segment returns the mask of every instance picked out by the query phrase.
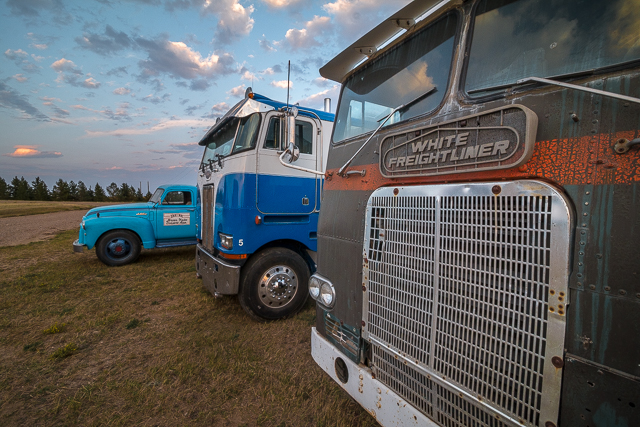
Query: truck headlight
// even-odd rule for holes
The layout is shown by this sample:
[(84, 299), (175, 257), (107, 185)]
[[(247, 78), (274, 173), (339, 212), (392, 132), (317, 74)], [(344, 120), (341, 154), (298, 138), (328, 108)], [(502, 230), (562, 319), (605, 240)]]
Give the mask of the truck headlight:
[(310, 279), (309, 284), (309, 291), (312, 298), (317, 301), (321, 304), (328, 308), (332, 308), (335, 303), (335, 289), (332, 283), (326, 279), (318, 275), (314, 274)]
[(232, 250), (233, 248), (233, 236), (229, 235), (219, 232), (220, 243), (223, 248), (228, 250)]

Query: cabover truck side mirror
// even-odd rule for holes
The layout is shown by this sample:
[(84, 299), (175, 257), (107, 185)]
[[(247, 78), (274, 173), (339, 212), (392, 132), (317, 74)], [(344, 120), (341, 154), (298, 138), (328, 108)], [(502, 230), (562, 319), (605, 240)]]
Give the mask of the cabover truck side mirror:
[(289, 163), (295, 162), (299, 158), (300, 152), (299, 147), (296, 146), (295, 135), (295, 121), (297, 117), (298, 113), (298, 107), (293, 106), (286, 113), (286, 131), (287, 135), (286, 142), (287, 140), (288, 151), (290, 155), (289, 159)]

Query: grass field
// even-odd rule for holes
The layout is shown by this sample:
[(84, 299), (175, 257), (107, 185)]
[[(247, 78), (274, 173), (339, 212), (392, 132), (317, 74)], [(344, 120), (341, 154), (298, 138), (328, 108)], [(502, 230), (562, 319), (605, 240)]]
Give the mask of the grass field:
[(88, 210), (96, 206), (107, 204), (103, 202), (64, 202), (42, 201), (29, 201), (7, 200), (0, 200), (0, 218), (31, 215), (74, 210)]
[(0, 249), (0, 418), (4, 426), (42, 425), (177, 426), (376, 426), (376, 421), (315, 365), (310, 355), (310, 329), (315, 320), (315, 309), (310, 303), (299, 315), (287, 320), (263, 324), (253, 322), (245, 315), (235, 298), (214, 299), (195, 276), (194, 247), (148, 251), (143, 252), (138, 262), (119, 268), (109, 268), (99, 262), (92, 251), (74, 255), (70, 245), (78, 233), (72, 229), (48, 241)]

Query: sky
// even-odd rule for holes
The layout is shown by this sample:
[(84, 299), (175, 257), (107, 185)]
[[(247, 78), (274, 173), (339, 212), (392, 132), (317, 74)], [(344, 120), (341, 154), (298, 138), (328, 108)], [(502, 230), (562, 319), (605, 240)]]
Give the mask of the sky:
[(203, 148), (196, 144), (219, 116), (244, 97), (245, 89), (250, 86), (257, 93), (285, 103), (287, 94), (287, 62), (291, 61), (290, 102), (322, 110), (324, 97), (332, 98), (332, 113), (337, 104), (340, 86), (319, 76), (318, 69), (376, 25), (409, 2), (405, 0), (337, 0), (333, 1), (269, 0), (0, 0), (4, 4), (0, 13), (0, 175), (8, 184), (15, 175), (31, 182), (38, 176), (51, 188), (58, 179), (84, 183), (89, 186), (127, 183), (144, 189), (172, 183), (194, 184)]

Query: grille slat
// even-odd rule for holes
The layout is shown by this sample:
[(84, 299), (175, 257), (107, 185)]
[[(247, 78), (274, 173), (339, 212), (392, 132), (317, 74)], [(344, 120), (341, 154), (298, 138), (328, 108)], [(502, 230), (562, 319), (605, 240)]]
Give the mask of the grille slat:
[[(496, 184), (448, 185), (403, 188), (397, 196), (387, 187), (373, 193), (368, 203), (364, 248), (366, 257), (363, 274), (366, 279), (363, 314), (367, 327), (362, 335), (371, 342), (373, 363), (378, 378), (442, 425), (451, 426), (484, 425), (537, 425), (546, 420), (557, 420), (557, 406), (543, 406), (542, 393), (560, 394), (560, 380), (554, 379), (547, 348), (561, 348), (564, 337), (564, 317), (549, 315), (549, 291), (566, 293), (570, 217), (566, 201), (548, 185), (534, 182), (500, 183), (502, 193), (494, 195), (491, 188)], [(428, 392), (418, 392), (412, 388), (419, 376), (436, 375), (443, 383), (422, 382)], [(477, 400), (462, 399), (456, 389)]]

